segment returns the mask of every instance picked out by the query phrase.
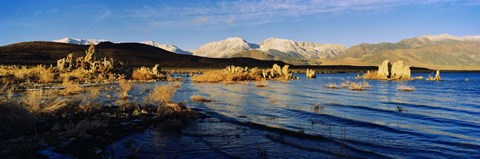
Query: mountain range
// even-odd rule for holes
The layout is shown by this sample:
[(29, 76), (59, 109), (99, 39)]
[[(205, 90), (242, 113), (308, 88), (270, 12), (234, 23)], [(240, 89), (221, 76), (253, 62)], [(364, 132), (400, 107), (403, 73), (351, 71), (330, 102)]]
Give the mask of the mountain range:
[[(427, 35), (411, 38), (401, 40), (395, 43), (382, 42), (384, 43), (370, 44), (364, 43), (347, 48), (340, 44), (323, 44), (311, 42), (298, 42), (286, 39), (276, 38), (269, 38), (257, 43), (250, 43), (239, 37), (232, 37), (219, 41), (207, 43), (194, 50), (186, 51), (179, 48), (174, 45), (164, 44), (152, 41), (146, 41), (141, 43), (160, 48), (174, 53), (191, 55), (214, 58), (227, 58), (244, 57), (262, 60), (277, 60), (296, 65), (351, 65), (368, 66), (377, 65), (387, 59), (392, 61), (403, 60), (408, 64), (414, 66), (435, 69), (470, 70), (480, 70), (480, 35), (459, 37), (446, 34), (439, 35)], [(91, 42), (97, 44), (107, 40), (87, 40), (66, 38), (53, 41), (72, 44), (85, 45)]]

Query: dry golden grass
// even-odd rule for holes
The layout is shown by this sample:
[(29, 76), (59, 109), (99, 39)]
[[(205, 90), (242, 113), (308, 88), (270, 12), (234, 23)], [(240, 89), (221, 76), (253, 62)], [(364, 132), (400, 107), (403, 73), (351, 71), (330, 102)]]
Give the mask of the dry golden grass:
[(171, 85), (175, 88), (181, 88), (182, 84), (181, 82), (177, 81), (175, 82)]
[(52, 68), (46, 69), (45, 70), (42, 66), (42, 69), (39, 69), (39, 76), (38, 74), (39, 78), (39, 82), (44, 83), (49, 83), (54, 81), (54, 79), (55, 73), (54, 75), (53, 70)]
[(364, 79), (369, 79), (378, 80), (382, 80), (386, 78), (379, 76), (378, 75), (378, 71), (368, 71), (362, 75), (361, 78)]
[(15, 85), (8, 83), (4, 83), (6, 84), (0, 85), (0, 95), (2, 95), (0, 99), (1, 100), (8, 100), (12, 99), (14, 90), (15, 90)]
[(415, 90), (416, 89), (412, 86), (404, 85), (398, 85), (397, 87), (397, 91), (398, 90), (402, 92), (410, 92)]
[(15, 77), (13, 82), (18, 81), (22, 82), (27, 80), (36, 82), (45, 83), (49, 83), (54, 81), (55, 74), (53, 73), (53, 69), (51, 68), (46, 68), (46, 67), (42, 65), (38, 65), (34, 67), (21, 66), (23, 67), (11, 66), (0, 66), (0, 76), (11, 76)]
[(120, 93), (119, 95), (120, 99), (128, 99), (128, 92), (132, 87), (132, 85), (126, 80), (122, 78), (122, 79), (119, 80), (119, 84), (120, 88), (121, 88)]
[(261, 79), (263, 80), (256, 81), (255, 84), (256, 87), (266, 87), (268, 83), (269, 82), (265, 79)]
[(222, 71), (208, 71), (200, 75), (195, 75), (191, 77), (191, 80), (195, 82), (203, 82), (212, 83), (219, 82), (225, 80), (225, 78)]
[(84, 91), (83, 87), (80, 84), (74, 83), (75, 82), (68, 80), (66, 77), (63, 81), (62, 86), (65, 88), (61, 90), (60, 89), (59, 94), (64, 95), (71, 95), (80, 93)]
[(77, 79), (82, 80), (86, 78), (88, 76), (89, 72), (83, 69), (77, 69), (73, 70), (69, 72), (63, 72), (59, 74), (60, 78), (65, 79), (65, 78), (70, 80), (74, 80)]
[(160, 85), (158, 86), (157, 86), (151, 91), (147, 97), (147, 100), (151, 102), (152, 103), (159, 103), (157, 102), (164, 103), (170, 103), (176, 91), (171, 85)]
[(198, 95), (194, 95), (190, 97), (191, 101), (202, 102), (211, 102), (212, 100), (202, 96)]
[(22, 102), (26, 107), (27, 110), (31, 112), (49, 112), (54, 111), (66, 105), (67, 103), (66, 101), (62, 99), (57, 96), (55, 96), (53, 92), (44, 90), (29, 90), (24, 97), (23, 96)]

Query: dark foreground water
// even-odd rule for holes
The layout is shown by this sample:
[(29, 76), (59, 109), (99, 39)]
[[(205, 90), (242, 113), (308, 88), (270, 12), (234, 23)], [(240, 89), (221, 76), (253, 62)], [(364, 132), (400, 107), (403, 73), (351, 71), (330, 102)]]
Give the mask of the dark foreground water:
[[(302, 79), (285, 83), (272, 81), (265, 88), (258, 88), (251, 84), (241, 84), (227, 85), (222, 83), (214, 84), (183, 83), (182, 88), (177, 91), (175, 101), (189, 101), (190, 95), (200, 95), (213, 98), (215, 102), (207, 103), (187, 102), (190, 106), (210, 116), (190, 124), (180, 132), (165, 132), (152, 128), (140, 133), (132, 134), (110, 145), (107, 149), (114, 157), (123, 157), (136, 152), (136, 156), (140, 158), (247, 158), (415, 158), (480, 158), (480, 73), (442, 73), (443, 81), (427, 81), (423, 80), (407, 81), (368, 81), (373, 88), (365, 91), (353, 91), (346, 89), (325, 89), (326, 83), (341, 83), (346, 80), (361, 81), (353, 78), (357, 74), (321, 74), (315, 79), (304, 79), (304, 74), (298, 74)], [(407, 85), (415, 87), (414, 92), (401, 92), (396, 89), (398, 85)], [(156, 84), (148, 84), (140, 87), (151, 87)], [(319, 104), (319, 109), (314, 109), (315, 104)], [(425, 76), (429, 74), (413, 74)]]

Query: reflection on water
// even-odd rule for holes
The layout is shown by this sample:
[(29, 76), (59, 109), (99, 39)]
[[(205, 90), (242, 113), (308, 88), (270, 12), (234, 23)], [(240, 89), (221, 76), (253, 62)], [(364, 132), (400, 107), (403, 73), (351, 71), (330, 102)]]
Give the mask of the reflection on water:
[[(442, 73), (443, 81), (438, 82), (428, 81), (367, 81), (373, 86), (371, 90), (363, 91), (351, 91), (347, 89), (325, 89), (326, 83), (340, 83), (346, 80), (357, 81), (354, 74), (321, 74), (315, 79), (303, 79), (295, 81), (283, 82), (270, 81), (267, 87), (258, 88), (251, 84), (201, 84), (185, 82), (175, 96), (175, 101), (188, 101), (191, 95), (200, 95), (213, 98), (215, 102), (205, 103), (189, 102), (190, 106), (203, 112), (210, 117), (194, 122), (179, 133), (166, 133), (153, 128), (141, 133), (130, 135), (108, 147), (119, 156), (125, 155), (131, 145), (139, 147), (138, 156), (148, 158), (154, 157), (207, 158), (257, 158), (261, 157), (276, 158), (449, 158), (457, 157), (466, 158), (480, 157), (480, 94), (480, 73)], [(414, 92), (400, 92), (395, 88), (400, 84), (416, 87)], [(152, 88), (154, 84), (146, 84), (138, 87)], [(413, 76), (429, 76), (426, 74), (414, 74)], [(404, 111), (397, 111), (400, 107)]]

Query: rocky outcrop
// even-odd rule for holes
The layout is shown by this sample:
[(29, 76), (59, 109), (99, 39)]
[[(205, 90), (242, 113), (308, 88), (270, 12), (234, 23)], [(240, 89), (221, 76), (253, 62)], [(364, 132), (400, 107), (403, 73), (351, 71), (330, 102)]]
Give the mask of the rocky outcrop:
[(369, 72), (368, 72), (362, 76), (362, 78), (367, 79), (371, 79), (390, 80), (409, 80), (411, 75), (411, 73), (410, 66), (406, 65), (403, 60), (398, 61), (392, 64), (387, 60), (386, 60), (378, 67), (378, 72), (377, 70), (376, 74)]
[(401, 60), (392, 64), (392, 68), (390, 74), (390, 79), (396, 79), (405, 80), (409, 80), (411, 75), (411, 73), (410, 66), (406, 65), (403, 60)]
[(309, 78), (316, 78), (316, 74), (314, 70), (308, 69), (306, 71), (306, 77)]
[(427, 80), (432, 81), (438, 81), (442, 80), (440, 76), (440, 72), (441, 71), (437, 70), (435, 76), (436, 77), (431, 77), (431, 76), (427, 78)]
[(289, 80), (293, 79), (293, 72), (292, 74), (289, 70), (289, 65), (284, 65), (283, 68), (276, 64), (275, 63), (271, 69), (263, 70), (262, 69), (262, 74), (263, 78), (270, 79), (285, 80)]
[(67, 57), (57, 60), (57, 69), (61, 72), (68, 72), (77, 69), (82, 69), (92, 73), (100, 73), (105, 75), (112, 72), (113, 66), (113, 60), (111, 57), (108, 61), (106, 57), (103, 57), (105, 58), (99, 60), (99, 54), (95, 52), (95, 46), (92, 42), (91, 44), (87, 51), (85, 53), (87, 54), (83, 57), (77, 57), (75, 61), (73, 55), (74, 54), (69, 54)]
[(392, 66), (388, 60), (386, 60), (379, 66), (377, 74), (377, 78), (382, 79), (389, 79), (390, 77), (391, 68)]

